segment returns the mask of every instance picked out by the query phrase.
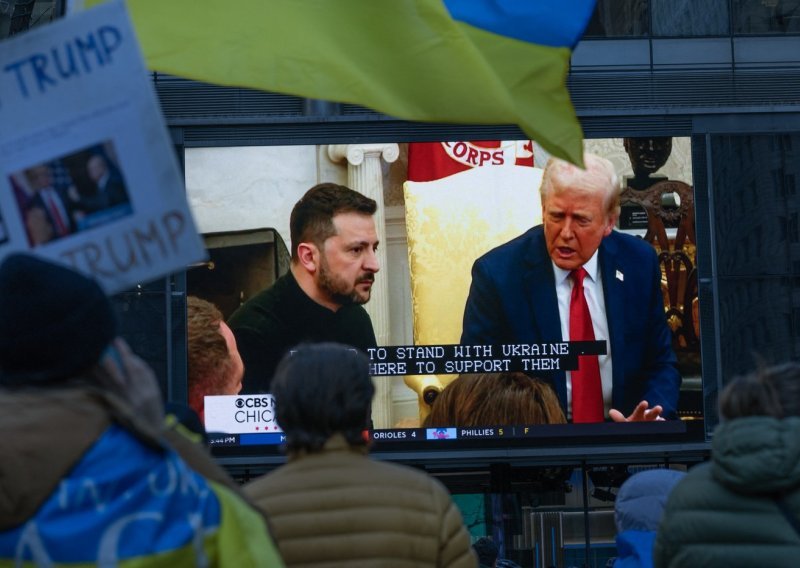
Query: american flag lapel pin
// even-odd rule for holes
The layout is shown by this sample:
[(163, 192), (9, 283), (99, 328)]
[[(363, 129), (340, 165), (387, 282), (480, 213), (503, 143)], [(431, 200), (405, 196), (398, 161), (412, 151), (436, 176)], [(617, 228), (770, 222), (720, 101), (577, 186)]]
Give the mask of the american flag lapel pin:
[(624, 281), (624, 277), (623, 273), (619, 270), (616, 270), (616, 277), (620, 282)]

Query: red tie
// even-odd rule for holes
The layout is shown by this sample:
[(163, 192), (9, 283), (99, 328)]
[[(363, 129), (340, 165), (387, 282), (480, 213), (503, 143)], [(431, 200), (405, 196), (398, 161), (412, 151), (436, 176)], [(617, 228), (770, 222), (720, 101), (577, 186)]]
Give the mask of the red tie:
[(46, 198), (52, 219), (55, 225), (56, 232), (58, 236), (65, 236), (69, 231), (62, 217), (58, 206), (53, 197), (49, 192), (46, 192)]
[[(571, 371), (572, 389), (572, 417), (574, 423), (581, 423), (602, 422), (604, 418), (604, 411), (598, 359), (596, 355), (579, 356), (579, 370)], [(571, 272), (570, 276), (573, 280), (573, 285), (570, 302), (569, 331), (571, 341), (591, 341), (595, 340), (590, 312), (584, 293), (583, 281), (587, 274), (586, 270), (582, 267)]]

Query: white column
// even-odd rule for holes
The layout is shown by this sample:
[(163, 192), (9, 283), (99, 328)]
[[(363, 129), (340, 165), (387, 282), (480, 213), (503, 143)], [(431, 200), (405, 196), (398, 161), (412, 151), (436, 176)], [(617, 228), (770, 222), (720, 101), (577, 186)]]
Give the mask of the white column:
[[(390, 337), (388, 286), (389, 278), (389, 268), (386, 261), (386, 238), (382, 159), (389, 163), (393, 162), (399, 157), (399, 148), (397, 144), (345, 144), (328, 146), (328, 155), (333, 162), (347, 161), (349, 187), (375, 200), (377, 204), (377, 210), (374, 217), (377, 234), (380, 242), (377, 255), (381, 270), (376, 276), (370, 300), (365, 306), (371, 318), (378, 345), (388, 345)], [(373, 407), (373, 421), (376, 427), (386, 428), (391, 426), (391, 380), (382, 377), (375, 381), (376, 391)]]
[[(413, 324), (408, 255), (408, 247), (404, 204), (385, 207), (387, 239), (386, 245), (387, 262), (391, 263), (392, 277), (388, 282), (389, 288), (390, 345), (413, 345)], [(392, 377), (392, 426), (400, 423), (412, 428), (419, 423), (419, 398), (416, 392), (406, 385), (403, 377)]]

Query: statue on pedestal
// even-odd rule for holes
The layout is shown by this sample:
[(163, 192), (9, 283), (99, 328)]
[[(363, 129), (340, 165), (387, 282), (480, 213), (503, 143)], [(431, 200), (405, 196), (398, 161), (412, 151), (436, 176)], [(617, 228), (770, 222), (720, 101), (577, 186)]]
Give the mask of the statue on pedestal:
[(654, 175), (667, 161), (672, 149), (672, 137), (652, 137), (648, 138), (624, 138), (623, 143), (632, 165), (633, 176), (625, 176), (625, 186), (621, 194), (621, 212), (619, 224), (621, 230), (644, 230), (643, 239), (651, 243), (658, 253), (662, 269), (664, 298), (667, 320), (673, 332), (673, 344), (683, 373), (695, 374), (699, 368), (699, 331), (697, 319), (697, 277), (695, 265), (695, 245), (693, 187), (684, 182), (670, 179), (663, 175)]
[[(625, 150), (629, 157), (634, 176), (625, 176), (622, 198), (623, 202), (620, 216), (619, 225), (622, 230), (648, 230), (648, 215), (646, 209), (639, 201), (645, 196), (635, 194), (645, 191), (655, 184), (667, 180), (667, 176), (661, 175), (652, 175), (667, 163), (672, 149), (672, 137), (642, 137), (640, 138), (624, 138), (623, 143)], [(677, 200), (672, 193), (665, 193), (661, 198), (665, 208), (676, 207)], [(666, 226), (674, 228), (676, 225), (666, 222)]]
[(672, 149), (672, 137), (651, 137), (649, 138), (623, 138), (623, 145), (632, 165), (634, 176), (626, 178), (628, 187), (639, 190), (646, 189), (658, 181), (666, 180), (667, 176), (653, 176), (653, 174), (666, 164)]

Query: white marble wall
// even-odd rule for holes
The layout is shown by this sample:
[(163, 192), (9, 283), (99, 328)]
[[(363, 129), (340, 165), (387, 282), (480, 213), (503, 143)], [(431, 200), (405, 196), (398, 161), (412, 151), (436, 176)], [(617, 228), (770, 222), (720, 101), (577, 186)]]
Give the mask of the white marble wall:
[(250, 147), (186, 148), (185, 153), (186, 187), (189, 203), (201, 234), (261, 228), (275, 228), (289, 246), (289, 232), (289, 214), (296, 201), (311, 187), (321, 181), (346, 183), (347, 171), (345, 167), (333, 163), (318, 146), (254, 146)]

